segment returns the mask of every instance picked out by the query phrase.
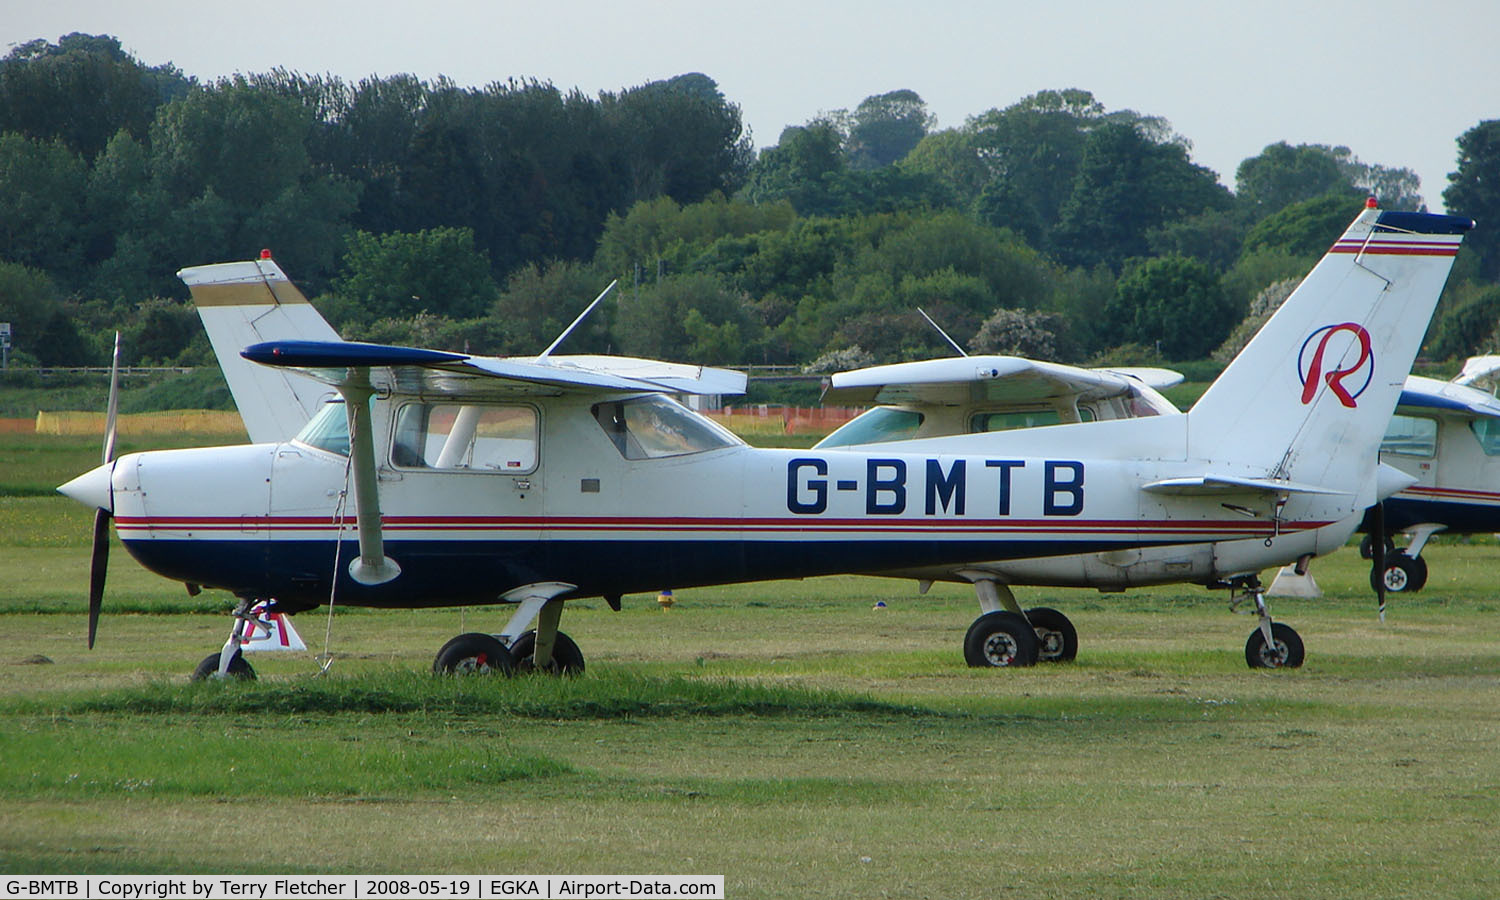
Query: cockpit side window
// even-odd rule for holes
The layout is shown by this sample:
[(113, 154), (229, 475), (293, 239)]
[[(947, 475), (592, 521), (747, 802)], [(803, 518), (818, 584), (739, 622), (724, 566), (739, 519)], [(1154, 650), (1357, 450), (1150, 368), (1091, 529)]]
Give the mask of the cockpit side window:
[(926, 417), (921, 412), (893, 407), (875, 407), (854, 418), (817, 443), (816, 448), (821, 449), (905, 440), (916, 436)]
[(741, 440), (725, 429), (662, 395), (647, 395), (626, 400), (597, 403), (592, 408), (594, 417), (619, 452), (627, 459), (650, 459), (685, 455), (744, 444)]
[[(1064, 420), (1056, 407), (1047, 407), (1029, 410), (1018, 410), (999, 412), (979, 412), (970, 417), (969, 433), (984, 433), (1061, 424)], [(1077, 407), (1079, 422), (1089, 422), (1095, 420), (1094, 411), (1085, 406)]]
[(399, 468), (491, 472), (522, 474), (535, 470), (538, 458), (538, 416), (535, 409), (529, 406), (412, 402), (401, 405), (397, 414), (390, 455), (391, 464)]

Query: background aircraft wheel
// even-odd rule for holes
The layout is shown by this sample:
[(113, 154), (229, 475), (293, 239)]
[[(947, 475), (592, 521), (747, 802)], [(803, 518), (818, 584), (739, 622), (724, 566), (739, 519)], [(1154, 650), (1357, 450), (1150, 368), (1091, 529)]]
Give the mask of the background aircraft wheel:
[(500, 641), (490, 635), (481, 633), (466, 633), (453, 638), (442, 647), (433, 664), (434, 674), (477, 675), (486, 675), (490, 674), (511, 675), (515, 667), (511, 654)]
[(1035, 631), (1021, 616), (1005, 611), (997, 611), (980, 616), (971, 624), (964, 641), (965, 661), (972, 667), (1021, 667), (1034, 665), (1038, 658), (1038, 644)]
[(1031, 623), (1035, 632), (1038, 644), (1038, 662), (1065, 662), (1075, 659), (1078, 647), (1078, 640), (1075, 628), (1068, 618), (1061, 612), (1052, 608), (1039, 607), (1026, 610), (1026, 617)]
[(1383, 573), (1372, 568), (1371, 579), (1372, 588), (1380, 591), (1382, 576), (1384, 583), (1384, 590), (1388, 593), (1410, 593), (1420, 590), (1425, 584), (1428, 576), (1427, 565), (1421, 557), (1409, 557), (1404, 553), (1396, 553), (1387, 557), (1386, 568)]
[[(543, 671), (552, 674), (578, 675), (583, 673), (585, 667), (583, 654), (574, 641), (564, 633), (559, 631), (556, 636), (551, 663)], [(510, 650), (518, 672), (526, 672), (535, 671), (533, 656), (536, 639), (535, 630), (522, 634), (512, 645)]]
[[(236, 650), (230, 661), (227, 672), (228, 677), (241, 680), (255, 680), (256, 676), (252, 667), (243, 657), (241, 651)], [(205, 658), (200, 662), (191, 676), (191, 680), (198, 681), (207, 679), (215, 675), (219, 671), (221, 654), (216, 652)]]
[[(1370, 560), (1374, 558), (1373, 547), (1373, 540), (1372, 536), (1367, 534), (1362, 537), (1359, 546), (1359, 551), (1362, 559)], [(1385, 542), (1387, 558), (1396, 553), (1396, 549), (1393, 541), (1387, 538)]]
[(1245, 650), (1246, 661), (1251, 668), (1296, 668), (1302, 666), (1304, 659), (1304, 648), (1301, 638), (1293, 628), (1283, 623), (1276, 622), (1271, 625), (1273, 646), (1267, 647), (1260, 627), (1253, 630), (1247, 642)]

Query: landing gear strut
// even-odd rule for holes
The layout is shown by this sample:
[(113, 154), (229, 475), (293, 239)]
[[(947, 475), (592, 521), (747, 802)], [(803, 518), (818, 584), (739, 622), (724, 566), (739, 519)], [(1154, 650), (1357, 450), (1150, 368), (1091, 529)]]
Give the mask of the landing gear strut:
[(1249, 635), (1245, 650), (1246, 663), (1252, 668), (1298, 668), (1304, 662), (1304, 648), (1301, 638), (1294, 629), (1283, 623), (1273, 622), (1264, 598), (1265, 590), (1257, 575), (1234, 579), (1231, 583), (1231, 610), (1247, 600), (1253, 600), (1260, 625)]

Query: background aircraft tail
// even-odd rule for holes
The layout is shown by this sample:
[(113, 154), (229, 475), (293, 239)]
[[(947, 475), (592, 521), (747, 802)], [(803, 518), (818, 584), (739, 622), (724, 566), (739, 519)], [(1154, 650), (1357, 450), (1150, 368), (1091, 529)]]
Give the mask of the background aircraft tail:
[(256, 365), (240, 356), (241, 348), (262, 342), (287, 340), (338, 341), (340, 337), (267, 254), (257, 260), (186, 268), (176, 273), (187, 285), (252, 443), (281, 442), (294, 436), (333, 392), (325, 386), (282, 369)]
[(1245, 473), (1355, 493), (1368, 490), (1382, 437), (1414, 361), (1463, 236), (1475, 224), (1469, 218), (1379, 210), (1372, 201), (1287, 300), (1188, 413), (1188, 458), (1244, 467)]

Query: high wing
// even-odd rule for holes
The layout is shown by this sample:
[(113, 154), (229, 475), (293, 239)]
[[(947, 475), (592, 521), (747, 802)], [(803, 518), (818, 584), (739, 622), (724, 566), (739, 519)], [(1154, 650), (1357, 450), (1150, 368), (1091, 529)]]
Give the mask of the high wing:
[(1488, 355), (1469, 358), (1458, 376), (1452, 380), (1455, 384), (1493, 391), (1496, 385), (1496, 377), (1500, 372), (1500, 356)]
[[(1463, 374), (1453, 381), (1447, 382), (1422, 376), (1408, 376), (1397, 408), (1442, 410), (1484, 419), (1500, 419), (1500, 401), (1493, 395), (1472, 386), (1485, 376), (1491, 374), (1492, 368), (1477, 367), (1473, 371), (1467, 364)], [(1500, 362), (1500, 357), (1482, 357), (1486, 359)]]
[(1154, 390), (1181, 382), (1181, 374), (1162, 369), (1087, 369), (1011, 356), (998, 355), (935, 359), (879, 366), (833, 374), (823, 397), (824, 403), (852, 405), (916, 403), (938, 405), (958, 405), (978, 403), (1033, 403), (1059, 399), (1094, 400), (1128, 394), (1142, 386)]
[(747, 375), (731, 370), (626, 357), (594, 356), (492, 357), (404, 347), (340, 341), (274, 341), (251, 345), (240, 352), (245, 359), (267, 366), (297, 370), (322, 383), (340, 388), (351, 383), (350, 369), (369, 369), (369, 386), (377, 391), (476, 399), (605, 392), (660, 392), (697, 395), (744, 394)]

